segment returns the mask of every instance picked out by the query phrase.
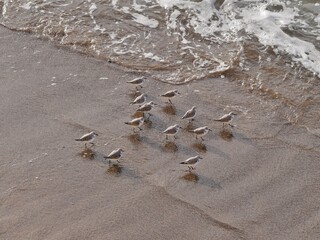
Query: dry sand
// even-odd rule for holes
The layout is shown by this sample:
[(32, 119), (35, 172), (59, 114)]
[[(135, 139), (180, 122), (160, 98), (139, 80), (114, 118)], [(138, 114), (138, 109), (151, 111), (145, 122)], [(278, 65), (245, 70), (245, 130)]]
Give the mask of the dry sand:
[[(138, 137), (132, 136), (130, 127), (122, 123), (131, 119), (135, 108), (128, 104), (133, 98), (130, 87), (124, 82), (144, 74), (131, 73), (114, 65), (62, 49), (27, 34), (15, 32), (0, 27), (1, 96), (0, 109), (1, 144), (0, 149), (1, 162), (0, 183), (0, 239), (60, 239), (220, 239), (320, 239), (320, 185), (319, 136), (308, 133), (305, 128), (289, 123), (282, 116), (281, 107), (272, 107), (269, 99), (256, 104), (256, 97), (240, 89), (237, 83), (222, 79), (210, 79), (176, 87), (183, 95), (173, 100), (175, 109), (168, 109), (158, 95), (174, 87), (155, 81), (149, 75), (142, 92), (148, 93), (150, 99), (160, 104)], [(183, 113), (193, 105), (198, 106), (198, 115), (192, 127), (207, 125), (215, 131), (206, 136), (204, 145), (197, 143), (193, 135), (183, 129), (174, 143), (165, 144), (165, 137), (159, 133), (174, 122), (186, 127), (186, 122), (180, 119)], [(94, 129), (98, 134), (93, 159), (80, 157), (84, 145), (73, 140)], [(115, 174), (109, 171), (107, 162), (103, 157), (119, 146), (126, 151), (121, 161), (121, 173)], [(237, 110), (239, 114), (231, 134), (222, 131), (221, 125), (211, 120), (230, 110)], [(180, 166), (179, 162), (198, 153), (204, 158), (192, 175), (185, 177), (185, 166)]]

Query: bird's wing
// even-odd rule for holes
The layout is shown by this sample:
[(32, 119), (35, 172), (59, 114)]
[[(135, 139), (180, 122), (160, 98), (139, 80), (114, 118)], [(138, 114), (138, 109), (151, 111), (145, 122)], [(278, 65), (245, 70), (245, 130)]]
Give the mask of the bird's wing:
[(221, 118), (220, 118), (215, 121), (230, 121), (231, 120), (231, 116), (228, 114), (223, 115)]
[(191, 110), (188, 110), (184, 115), (182, 118), (183, 119), (189, 117), (190, 115)]
[(114, 150), (106, 157), (109, 158), (114, 158), (119, 156), (119, 151), (118, 150)]
[(79, 139), (77, 140), (83, 141), (87, 141), (91, 139), (92, 138), (92, 134), (89, 133), (84, 135)]
[(197, 134), (203, 134), (205, 132), (205, 128), (201, 127), (196, 129), (193, 131), (193, 132)]
[(168, 127), (165, 131), (164, 129), (163, 133), (170, 133), (168, 134), (173, 133), (174, 133), (176, 129), (175, 130), (175, 126), (172, 126)]
[(198, 162), (198, 158), (194, 157), (192, 158), (190, 158), (186, 160), (186, 163), (189, 164), (196, 164), (194, 163)]

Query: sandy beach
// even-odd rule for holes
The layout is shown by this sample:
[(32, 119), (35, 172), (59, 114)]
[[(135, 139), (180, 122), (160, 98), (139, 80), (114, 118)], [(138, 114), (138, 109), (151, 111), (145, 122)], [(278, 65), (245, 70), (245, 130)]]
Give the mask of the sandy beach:
[[(258, 105), (255, 96), (240, 87), (237, 81), (229, 81), (225, 78), (206, 79), (183, 85), (174, 86), (154, 80), (148, 73), (130, 71), (113, 64), (60, 48), (49, 42), (25, 33), (15, 32), (0, 26), (0, 62), (1, 68), (0, 139), (0, 239), (8, 240), (29, 239), (35, 240), (72, 239), (169, 239), (227, 239), (274, 239), (285, 240), (318, 239), (320, 235), (320, 167), (319, 130), (307, 128), (285, 120), (283, 107), (269, 104), (275, 99), (262, 98)], [(148, 99), (160, 105), (153, 109), (149, 122), (143, 126), (140, 136), (133, 135), (131, 128), (123, 123), (133, 118), (136, 106), (128, 105), (134, 98), (134, 88), (128, 85), (126, 81), (146, 75), (146, 80), (141, 91), (148, 94)], [(85, 144), (73, 140), (90, 131), (98, 132), (93, 159), (83, 158), (81, 154)], [(126, 151), (120, 162), (121, 173), (115, 174), (107, 172), (109, 166), (105, 156), (115, 149), (120, 147)], [(178, 163), (199, 153), (203, 159), (196, 168), (193, 181), (184, 180), (186, 167)], [(212, 120), (230, 111), (236, 111), (235, 128), (228, 128), (230, 132), (223, 131), (222, 124)], [(174, 143), (168, 144), (160, 132), (176, 122), (183, 127)], [(206, 135), (204, 145), (199, 144), (194, 135), (186, 130), (208, 125), (214, 131)], [(158, 95), (176, 87), (182, 95), (173, 99), (173, 109)], [(191, 126), (181, 118), (185, 111), (197, 105), (197, 116)]]

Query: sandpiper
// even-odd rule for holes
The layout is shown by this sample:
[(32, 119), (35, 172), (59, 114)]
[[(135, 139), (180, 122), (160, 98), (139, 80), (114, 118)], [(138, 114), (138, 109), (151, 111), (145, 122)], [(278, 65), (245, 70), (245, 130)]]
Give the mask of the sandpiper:
[(218, 119), (214, 119), (214, 121), (218, 121), (223, 123), (223, 128), (224, 126), (225, 123), (231, 126), (232, 127), (233, 127), (235, 126), (230, 124), (230, 123), (233, 119), (235, 115), (238, 115), (235, 113), (231, 112), (229, 113), (224, 115), (220, 118)]
[(98, 134), (93, 131), (92, 132), (85, 134), (81, 137), (77, 139), (74, 140), (79, 141), (85, 142), (85, 148), (87, 148), (87, 143), (90, 143), (93, 147), (94, 145), (94, 141), (96, 136), (98, 136)]
[(141, 94), (141, 95), (135, 98), (130, 104), (139, 105), (139, 106), (145, 103), (146, 101), (146, 99), (147, 95), (145, 94)]
[(174, 96), (179, 95), (181, 94), (177, 91), (179, 90), (174, 89), (174, 90), (167, 91), (167, 92), (159, 96), (163, 97), (168, 98), (169, 103), (172, 104), (171, 98), (176, 97)]
[(142, 130), (140, 127), (144, 124), (144, 117), (140, 117), (138, 118), (133, 119), (130, 121), (124, 123), (131, 126), (132, 126), (133, 132), (135, 132), (135, 128), (139, 128), (137, 129)]
[(176, 135), (181, 127), (177, 124), (174, 125), (169, 127), (165, 130), (162, 133), (166, 135), (166, 139), (168, 140), (168, 136), (170, 135), (174, 137), (174, 139), (176, 139), (175, 135)]
[(132, 80), (126, 82), (133, 85), (137, 88), (135, 89), (138, 90), (138, 85), (141, 89), (142, 88), (142, 84), (143, 84), (145, 77), (139, 77)]
[(184, 164), (188, 165), (189, 172), (190, 172), (196, 168), (194, 166), (201, 160), (199, 159), (204, 159), (201, 156), (197, 155), (198, 156), (191, 157), (186, 160), (182, 162), (180, 162), (180, 164)]
[(150, 118), (151, 114), (149, 113), (152, 109), (153, 107), (157, 105), (158, 104), (153, 103), (155, 102), (149, 101), (151, 102), (146, 103), (140, 107), (136, 109), (138, 110), (135, 111), (140, 112), (144, 112), (142, 113), (147, 112), (149, 115)]
[(202, 127), (200, 127), (190, 131), (193, 132), (196, 136), (196, 140), (198, 137), (199, 136), (203, 142), (205, 140), (202, 137), (206, 135), (209, 131), (213, 131), (211, 129), (206, 126)]
[(194, 117), (196, 116), (196, 108), (194, 105), (191, 109), (186, 112), (182, 118), (183, 119), (188, 119), (190, 123), (193, 119), (194, 121)]
[(109, 165), (111, 162), (111, 160), (117, 160), (118, 164), (119, 162), (120, 157), (121, 159), (122, 153), (125, 151), (120, 148), (118, 149), (114, 150), (107, 156), (103, 158), (110, 160), (109, 161)]

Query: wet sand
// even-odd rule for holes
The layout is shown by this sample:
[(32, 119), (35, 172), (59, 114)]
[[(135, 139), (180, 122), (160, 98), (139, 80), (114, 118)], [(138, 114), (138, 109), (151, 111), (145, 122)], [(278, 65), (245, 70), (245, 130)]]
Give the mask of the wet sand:
[[(115, 65), (62, 49), (27, 34), (15, 32), (0, 27), (1, 96), (0, 109), (1, 114), (0, 177), (0, 239), (210, 239), (318, 239), (320, 232), (319, 220), (320, 192), (320, 177), (319, 136), (315, 130), (311, 134), (307, 128), (287, 121), (284, 116), (285, 108), (278, 104), (274, 104), (272, 99), (260, 98), (240, 88), (237, 82), (232, 82), (225, 78), (209, 79), (175, 87), (154, 80), (146, 73), (134, 73)], [(132, 135), (132, 129), (123, 122), (130, 120), (136, 107), (128, 105), (133, 99), (132, 89), (125, 82), (139, 76), (148, 76), (141, 92), (147, 93), (149, 98), (160, 105), (152, 111), (152, 116), (139, 135)], [(198, 116), (189, 129), (206, 125), (213, 129), (213, 133), (206, 134), (204, 145), (197, 142), (194, 135), (187, 131), (187, 122), (180, 119), (183, 113), (194, 105), (198, 107)], [(83, 144), (73, 140), (92, 129), (99, 134), (97, 140), (93, 158), (82, 158)], [(125, 155), (120, 161), (121, 172), (117, 174), (108, 170), (108, 163), (103, 157), (118, 147), (125, 149)], [(238, 112), (235, 122), (236, 127), (223, 131), (221, 124), (211, 121), (230, 110)], [(186, 167), (178, 163), (198, 153), (205, 158), (197, 166), (193, 176), (186, 176)], [(183, 128), (174, 143), (166, 143), (165, 138), (160, 132), (178, 122)], [(179, 89), (183, 96), (173, 99), (174, 109), (169, 109), (166, 102), (157, 95), (173, 88)]]

